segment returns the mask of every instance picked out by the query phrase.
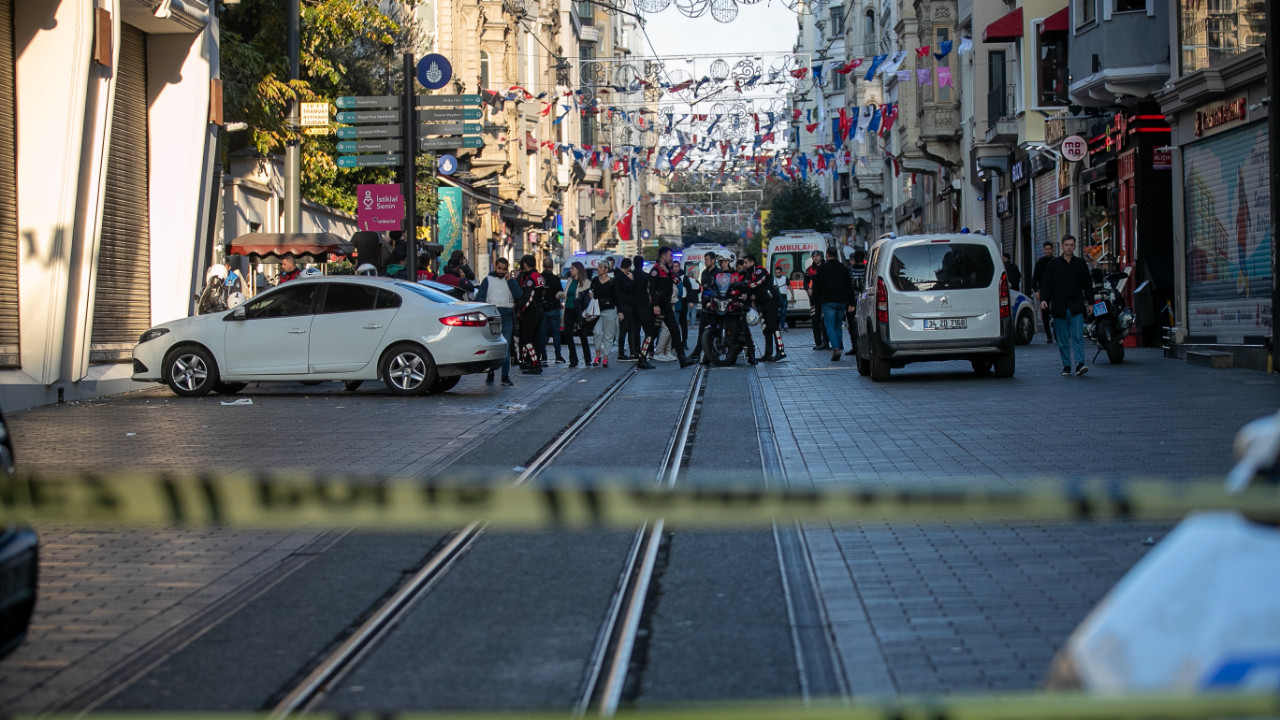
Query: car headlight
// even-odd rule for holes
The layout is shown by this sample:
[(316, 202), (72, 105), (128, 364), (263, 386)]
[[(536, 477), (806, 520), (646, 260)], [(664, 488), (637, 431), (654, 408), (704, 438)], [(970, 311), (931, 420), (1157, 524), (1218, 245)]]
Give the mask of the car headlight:
[(153, 328), (144, 332), (139, 339), (138, 344), (142, 344), (158, 338), (169, 333), (171, 331), (167, 328)]

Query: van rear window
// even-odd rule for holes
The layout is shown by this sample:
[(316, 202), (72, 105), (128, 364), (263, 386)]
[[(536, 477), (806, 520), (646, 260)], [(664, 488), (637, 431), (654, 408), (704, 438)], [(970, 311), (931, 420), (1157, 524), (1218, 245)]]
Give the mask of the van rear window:
[(953, 243), (904, 246), (895, 250), (890, 262), (889, 273), (892, 282), (898, 291), (915, 292), (985, 288), (991, 285), (995, 270), (990, 250), (983, 244)]

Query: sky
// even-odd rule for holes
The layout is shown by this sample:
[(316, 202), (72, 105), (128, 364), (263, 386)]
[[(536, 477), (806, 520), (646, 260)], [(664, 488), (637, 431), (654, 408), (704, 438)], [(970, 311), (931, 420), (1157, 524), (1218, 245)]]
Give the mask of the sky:
[(700, 17), (690, 18), (679, 12), (674, 3), (661, 12), (646, 15), (646, 31), (659, 55), (696, 55), (729, 53), (744, 54), (764, 52), (783, 52), (793, 50), (797, 36), (796, 13), (779, 0), (763, 0), (753, 5), (739, 4), (739, 14), (731, 23), (722, 23), (715, 20), (709, 12)]

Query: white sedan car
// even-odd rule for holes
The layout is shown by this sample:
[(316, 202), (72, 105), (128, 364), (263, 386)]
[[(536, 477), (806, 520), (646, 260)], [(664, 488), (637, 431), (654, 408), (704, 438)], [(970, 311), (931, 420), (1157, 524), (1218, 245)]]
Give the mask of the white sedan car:
[(133, 381), (164, 382), (179, 396), (202, 396), (212, 391), (225, 394), (237, 392), (249, 382), (346, 380), (349, 388), (364, 380), (382, 379), (393, 394), (410, 395), (449, 390), (464, 374), (485, 372), (499, 368), (508, 351), (497, 309), (492, 305), (460, 301), (423, 285), (381, 277), (340, 276), (297, 279), (265, 292), (234, 309), (167, 322), (145, 331), (133, 351)]

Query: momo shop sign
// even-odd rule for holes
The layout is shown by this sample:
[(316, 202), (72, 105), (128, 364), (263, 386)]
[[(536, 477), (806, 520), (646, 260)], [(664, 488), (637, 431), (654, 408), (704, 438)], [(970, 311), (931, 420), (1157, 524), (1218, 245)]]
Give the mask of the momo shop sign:
[(405, 208), (400, 184), (360, 184), (357, 191), (357, 223), (360, 230), (378, 231), (389, 230), (400, 230), (405, 216)]

